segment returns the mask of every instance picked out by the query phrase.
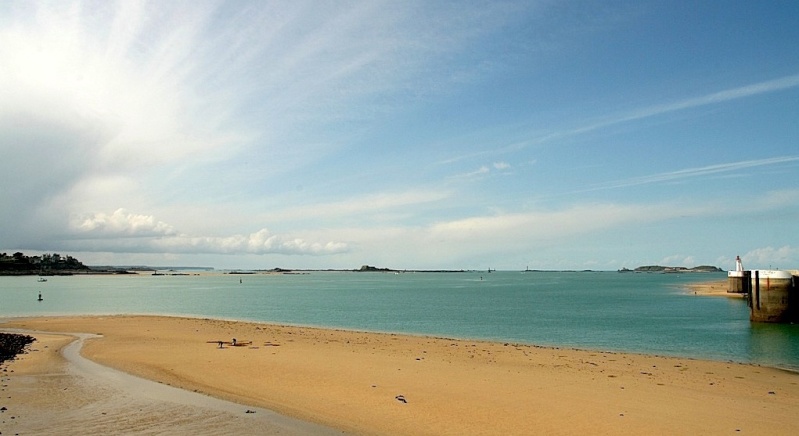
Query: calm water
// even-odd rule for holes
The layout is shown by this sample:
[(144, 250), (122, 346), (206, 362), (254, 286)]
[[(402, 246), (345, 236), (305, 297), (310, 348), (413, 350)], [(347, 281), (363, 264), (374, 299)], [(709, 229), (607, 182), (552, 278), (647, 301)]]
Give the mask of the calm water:
[[(751, 325), (745, 301), (720, 297), (697, 297), (684, 292), (685, 283), (726, 279), (726, 274), (621, 274), (614, 272), (531, 272), (407, 273), (403, 274), (320, 272), (303, 275), (131, 276), (88, 276), (50, 277), (46, 283), (38, 283), (36, 277), (0, 277), (0, 317), (39, 315), (95, 314), (156, 314), (197, 316), (376, 331), (407, 333), (608, 350), (763, 363), (799, 369), (799, 325)], [(36, 302), (40, 290), (45, 301)]]

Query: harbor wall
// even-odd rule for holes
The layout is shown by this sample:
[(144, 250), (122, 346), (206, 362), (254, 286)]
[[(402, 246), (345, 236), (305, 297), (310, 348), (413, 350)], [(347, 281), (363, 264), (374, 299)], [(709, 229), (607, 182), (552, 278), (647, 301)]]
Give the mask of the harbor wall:
[(747, 294), (751, 291), (751, 271), (730, 271), (728, 274), (728, 286), (727, 293)]
[(748, 293), (750, 310), (750, 321), (757, 322), (767, 322), (780, 323), (799, 322), (799, 300), (796, 285), (798, 277), (781, 271), (755, 270), (751, 272), (750, 289)]

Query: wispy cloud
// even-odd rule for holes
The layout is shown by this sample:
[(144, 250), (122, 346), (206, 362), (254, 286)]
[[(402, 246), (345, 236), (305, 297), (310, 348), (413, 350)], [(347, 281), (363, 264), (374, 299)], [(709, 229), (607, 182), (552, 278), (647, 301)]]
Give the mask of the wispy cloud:
[[(586, 235), (594, 235), (605, 230), (627, 228), (632, 225), (658, 222), (678, 218), (684, 215), (705, 215), (718, 213), (718, 208), (707, 205), (693, 205), (665, 202), (644, 205), (604, 204), (583, 204), (561, 209), (475, 215), (416, 226), (337, 229), (335, 234), (351, 243), (355, 253), (371, 253), (375, 260), (400, 267), (426, 265), (445, 267), (460, 267), (471, 262), (476, 253), (500, 253), (507, 258), (526, 256), (542, 248), (577, 240)], [(380, 248), (386, 246), (394, 247), (390, 252)]]
[(674, 181), (691, 178), (696, 178), (725, 173), (756, 167), (774, 165), (795, 162), (799, 161), (799, 156), (786, 156), (780, 157), (736, 162), (719, 164), (695, 168), (691, 168), (675, 171), (661, 173), (645, 176), (614, 181), (597, 185), (578, 192), (585, 192), (598, 190), (622, 188), (641, 185)]
[(711, 105), (748, 97), (799, 87), (799, 74), (780, 78), (725, 90), (701, 96), (688, 98), (683, 100), (664, 104), (645, 107), (628, 113), (624, 113), (601, 120), (597, 122), (569, 130), (556, 132), (531, 140), (530, 144), (539, 144), (563, 138), (580, 135), (611, 126), (653, 117), (673, 112)]
[(293, 221), (304, 220), (310, 217), (317, 217), (322, 216), (329, 220), (343, 217), (348, 218), (370, 216), (385, 216), (397, 210), (403, 210), (437, 202), (447, 199), (452, 193), (445, 190), (408, 190), (366, 195), (333, 202), (322, 202), (307, 206), (288, 207), (275, 211), (271, 211), (263, 214), (263, 219), (271, 221)]
[(467, 172), (454, 175), (449, 177), (450, 180), (465, 180), (472, 179), (484, 176), (490, 173), (490, 169), (487, 165), (483, 165), (478, 168), (472, 171)]
[(503, 161), (498, 161), (490, 164), (482, 165), (475, 170), (464, 173), (457, 174), (449, 177), (449, 180), (465, 180), (481, 178), (490, 174), (493, 172), (506, 173), (512, 168), (512, 165)]
[(678, 101), (639, 108), (630, 112), (622, 113), (569, 129), (552, 132), (528, 139), (511, 143), (504, 146), (464, 153), (441, 161), (440, 164), (450, 164), (459, 161), (517, 152), (535, 145), (539, 145), (567, 138), (581, 135), (616, 125), (640, 120), (689, 109), (722, 103), (735, 100), (799, 87), (799, 74), (765, 81), (695, 97), (691, 97)]
[(706, 209), (687, 206), (676, 207), (672, 204), (634, 205), (600, 204), (585, 204), (559, 210), (509, 213), (471, 217), (437, 223), (430, 227), (430, 232), (436, 237), (457, 240), (479, 238), (487, 242), (507, 244), (528, 243), (532, 240), (547, 240), (576, 235), (634, 222), (640, 222), (665, 219), (690, 214), (705, 213)]
[(608, 123), (618, 123), (636, 120), (676, 111), (725, 102), (742, 98), (798, 87), (799, 85), (799, 74), (757, 83), (721, 91), (706, 95), (687, 99), (672, 103), (648, 107), (611, 121)]

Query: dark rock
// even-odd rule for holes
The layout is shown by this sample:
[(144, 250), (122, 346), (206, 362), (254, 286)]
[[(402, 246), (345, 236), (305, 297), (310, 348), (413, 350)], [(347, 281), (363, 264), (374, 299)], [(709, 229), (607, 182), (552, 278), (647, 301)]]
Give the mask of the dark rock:
[(31, 336), (18, 334), (0, 333), (0, 363), (1, 363), (7, 360), (12, 360), (19, 354), (23, 354), (27, 346), (36, 340)]

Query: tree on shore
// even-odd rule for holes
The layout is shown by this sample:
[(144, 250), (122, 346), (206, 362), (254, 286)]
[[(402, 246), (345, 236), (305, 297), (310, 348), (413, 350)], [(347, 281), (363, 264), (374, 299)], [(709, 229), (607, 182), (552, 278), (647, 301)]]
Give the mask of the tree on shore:
[(25, 273), (33, 273), (37, 272), (42, 273), (67, 272), (82, 271), (89, 269), (84, 264), (77, 259), (71, 256), (62, 256), (57, 253), (46, 253), (40, 256), (27, 256), (21, 252), (16, 252), (10, 256), (6, 253), (0, 253), (0, 272)]

